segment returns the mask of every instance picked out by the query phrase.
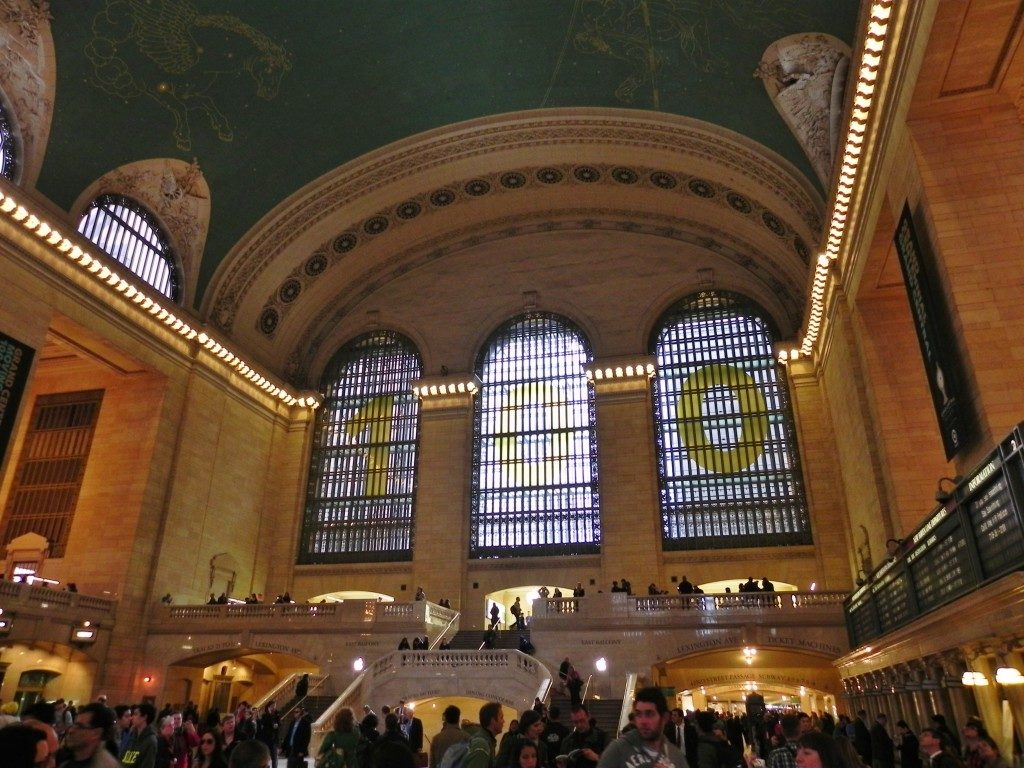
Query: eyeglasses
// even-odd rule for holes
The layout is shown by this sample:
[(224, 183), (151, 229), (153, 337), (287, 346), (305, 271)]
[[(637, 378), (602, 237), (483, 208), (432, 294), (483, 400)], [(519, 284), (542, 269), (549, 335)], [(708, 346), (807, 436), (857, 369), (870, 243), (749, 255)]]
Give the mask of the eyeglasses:
[(201, 739), (200, 743), (203, 744), (215, 744), (215, 740), (214, 739), (210, 739), (204, 738), (205, 739)]

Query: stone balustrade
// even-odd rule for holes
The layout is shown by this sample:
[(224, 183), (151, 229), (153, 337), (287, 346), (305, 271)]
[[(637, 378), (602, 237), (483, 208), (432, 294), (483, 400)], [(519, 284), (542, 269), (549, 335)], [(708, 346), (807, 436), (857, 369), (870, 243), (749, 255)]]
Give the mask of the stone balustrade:
[(601, 593), (580, 598), (570, 597), (538, 599), (533, 604), (531, 627), (557, 630), (563, 623), (585, 621), (640, 625), (659, 624), (713, 623), (724, 624), (750, 621), (753, 614), (763, 614), (778, 622), (836, 623), (843, 620), (843, 603), (849, 594), (845, 592), (762, 592), (718, 595), (678, 595), (632, 596), (619, 593)]
[(109, 598), (54, 589), (39, 585), (31, 585), (22, 582), (0, 581), (0, 607), (5, 613), (28, 614), (39, 616), (44, 615), (54, 618), (60, 616), (70, 621), (97, 620), (111, 620), (115, 617), (117, 601)]

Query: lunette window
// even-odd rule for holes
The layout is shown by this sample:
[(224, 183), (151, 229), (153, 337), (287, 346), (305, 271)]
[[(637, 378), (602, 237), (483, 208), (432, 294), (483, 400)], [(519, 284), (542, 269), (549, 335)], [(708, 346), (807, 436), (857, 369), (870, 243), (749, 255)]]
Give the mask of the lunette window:
[(121, 195), (105, 194), (95, 199), (89, 206), (80, 220), (78, 231), (142, 280), (176, 303), (180, 301), (180, 282), (176, 261), (167, 236), (151, 212), (135, 201)]

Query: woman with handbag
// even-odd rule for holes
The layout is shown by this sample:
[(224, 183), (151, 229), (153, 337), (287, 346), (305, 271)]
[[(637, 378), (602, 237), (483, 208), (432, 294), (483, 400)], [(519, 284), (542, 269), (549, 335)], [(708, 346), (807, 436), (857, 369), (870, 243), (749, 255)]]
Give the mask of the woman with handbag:
[(334, 718), (332, 730), (326, 734), (322, 742), (315, 761), (315, 768), (356, 768), (356, 748), (358, 741), (358, 735), (355, 728), (354, 714), (351, 709), (346, 707), (341, 709)]

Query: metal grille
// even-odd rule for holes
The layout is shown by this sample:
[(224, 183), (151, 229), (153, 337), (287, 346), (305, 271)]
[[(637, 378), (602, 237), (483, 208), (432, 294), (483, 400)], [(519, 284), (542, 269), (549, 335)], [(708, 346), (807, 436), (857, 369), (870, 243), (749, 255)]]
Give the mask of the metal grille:
[(9, 180), (13, 181), (15, 177), (16, 163), (15, 143), (9, 118), (2, 104), (0, 104), (0, 176)]
[(108, 194), (99, 197), (91, 203), (80, 221), (78, 231), (152, 287), (175, 302), (180, 302), (180, 283), (174, 256), (168, 238), (152, 214), (138, 203), (126, 197)]
[(31, 532), (45, 537), (50, 543), (51, 557), (63, 557), (86, 466), (103, 394), (100, 390), (68, 394), (41, 396), (36, 399), (30, 423), (19, 458), (14, 481), (4, 517), (5, 521), (2, 540), (5, 545), (19, 536)]
[(564, 319), (549, 314), (531, 313), (509, 321), (492, 336), (479, 357), (476, 371), (482, 383), (476, 407), (470, 556), (476, 558), (594, 553), (600, 551), (600, 526), (594, 397), (583, 368), (593, 356), (581, 332)]
[(653, 384), (664, 545), (666, 549), (686, 549), (811, 544), (810, 526), (787, 390), (773, 355), (773, 333), (759, 309), (741, 296), (707, 291), (680, 301), (660, 320), (651, 343), (660, 370)]
[(411, 560), (419, 422), (419, 402), (412, 392), (411, 383), (422, 376), (422, 363), (411, 341), (393, 332), (379, 331), (363, 335), (344, 346), (330, 362), (320, 384), (325, 403), (318, 415), (318, 432), (313, 454), (299, 557), (299, 563), (369, 562)]

